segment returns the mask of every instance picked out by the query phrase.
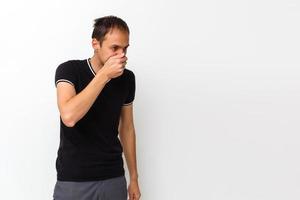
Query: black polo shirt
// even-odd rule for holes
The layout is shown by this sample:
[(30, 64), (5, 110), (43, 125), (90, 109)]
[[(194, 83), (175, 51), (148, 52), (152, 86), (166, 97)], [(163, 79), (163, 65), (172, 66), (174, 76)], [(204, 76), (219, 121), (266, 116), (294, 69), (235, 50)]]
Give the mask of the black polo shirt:
[[(122, 106), (130, 105), (133, 102), (135, 94), (135, 74), (130, 70), (125, 68), (123, 74), (116, 78), (111, 79), (104, 87), (87, 113), (72, 127), (65, 126), (60, 116), (60, 142), (58, 150), (56, 162), (57, 180), (64, 181), (89, 181), (102, 180), (119, 176), (124, 175), (123, 159), (122, 156), (123, 150), (118, 135), (118, 131), (119, 119)], [(57, 83), (63, 81), (72, 84), (75, 88), (77, 94), (84, 89), (95, 76), (95, 72), (91, 66), (90, 62), (90, 58), (82, 60), (69, 60), (61, 64), (56, 68), (55, 77), (55, 88)]]

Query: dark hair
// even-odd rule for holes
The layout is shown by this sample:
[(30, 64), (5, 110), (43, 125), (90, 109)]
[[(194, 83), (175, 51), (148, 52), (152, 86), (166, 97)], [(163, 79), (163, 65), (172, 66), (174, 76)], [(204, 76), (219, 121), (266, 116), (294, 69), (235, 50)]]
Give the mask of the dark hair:
[(129, 29), (125, 21), (118, 17), (111, 15), (107, 16), (95, 19), (94, 22), (95, 22), (93, 27), (94, 27), (92, 34), (92, 38), (96, 38), (99, 41), (101, 46), (104, 39), (106, 34), (114, 28), (119, 28), (117, 29), (127, 32), (129, 35)]

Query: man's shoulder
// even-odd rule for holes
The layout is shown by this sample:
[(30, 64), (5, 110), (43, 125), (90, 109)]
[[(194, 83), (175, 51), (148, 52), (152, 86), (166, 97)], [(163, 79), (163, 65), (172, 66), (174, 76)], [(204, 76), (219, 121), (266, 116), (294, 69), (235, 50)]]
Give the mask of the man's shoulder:
[(82, 63), (83, 60), (75, 59), (69, 59), (71, 60), (67, 60), (63, 62), (59, 63), (56, 70), (58, 71), (63, 70), (72, 71), (77, 70), (78, 66)]
[(125, 75), (123, 76), (130, 77), (131, 77), (135, 75), (133, 71), (127, 68), (125, 68), (123, 74)]
[(67, 60), (63, 62), (62, 62), (57, 66), (76, 66), (84, 60), (76, 59), (70, 59), (68, 60)]

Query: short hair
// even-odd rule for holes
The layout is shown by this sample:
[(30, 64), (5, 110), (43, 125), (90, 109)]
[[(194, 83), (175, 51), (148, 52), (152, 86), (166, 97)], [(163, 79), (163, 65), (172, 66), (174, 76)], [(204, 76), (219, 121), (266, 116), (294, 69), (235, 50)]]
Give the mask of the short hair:
[(99, 42), (100, 40), (100, 45), (102, 45), (102, 43), (104, 40), (106, 34), (114, 28), (118, 28), (118, 29), (126, 32), (129, 34), (130, 32), (128, 26), (125, 21), (118, 17), (117, 16), (109, 15), (110, 16), (106, 16), (98, 18), (94, 20), (94, 28), (92, 34), (92, 38), (96, 38)]

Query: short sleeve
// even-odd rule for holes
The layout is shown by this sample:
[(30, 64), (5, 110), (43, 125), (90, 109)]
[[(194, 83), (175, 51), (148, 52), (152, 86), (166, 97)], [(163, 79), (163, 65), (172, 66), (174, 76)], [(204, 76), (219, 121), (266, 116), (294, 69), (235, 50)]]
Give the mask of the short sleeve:
[(60, 82), (67, 82), (71, 84), (75, 87), (77, 82), (77, 78), (76, 67), (73, 62), (68, 61), (61, 64), (56, 68), (55, 75), (55, 87), (57, 87), (57, 84)]
[(132, 71), (128, 71), (130, 72), (128, 76), (128, 94), (126, 99), (123, 105), (123, 106), (132, 104), (134, 100), (135, 96), (136, 85), (135, 80), (135, 76), (133, 72)]

